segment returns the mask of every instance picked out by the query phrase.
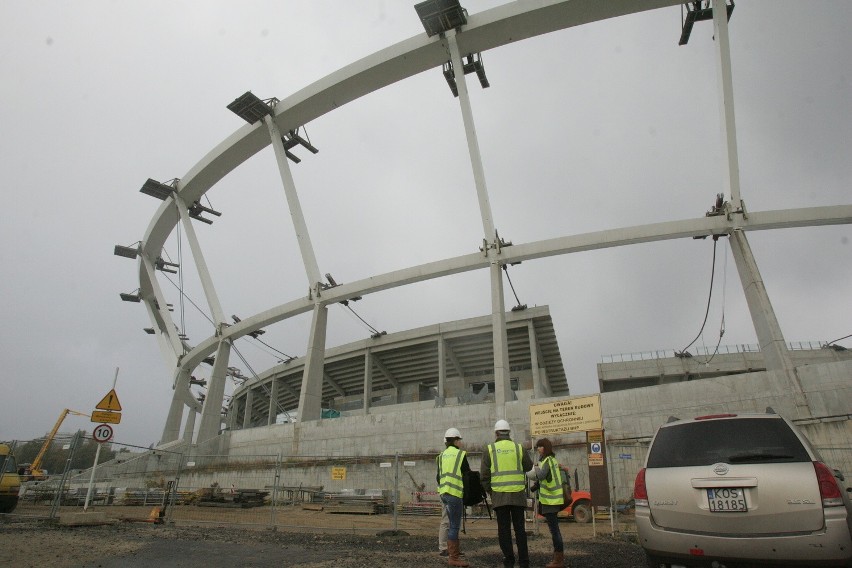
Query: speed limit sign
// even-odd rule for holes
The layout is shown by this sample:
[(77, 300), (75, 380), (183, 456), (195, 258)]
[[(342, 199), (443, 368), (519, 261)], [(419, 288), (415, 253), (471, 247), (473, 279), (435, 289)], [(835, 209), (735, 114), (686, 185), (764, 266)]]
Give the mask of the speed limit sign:
[(107, 424), (101, 424), (94, 428), (92, 435), (93, 438), (96, 442), (103, 443), (107, 442), (111, 440), (113, 436), (113, 430), (111, 426)]

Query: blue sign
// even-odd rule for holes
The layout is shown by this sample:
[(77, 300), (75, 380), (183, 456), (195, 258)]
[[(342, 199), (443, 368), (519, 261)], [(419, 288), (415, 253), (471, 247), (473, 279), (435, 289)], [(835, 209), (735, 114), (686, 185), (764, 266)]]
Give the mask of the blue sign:
[(599, 454), (602, 452), (602, 448), (601, 443), (597, 442), (593, 442), (590, 446), (591, 450), (591, 453), (595, 454)]
[(632, 454), (627, 454), (621, 453), (623, 454), (619, 454), (619, 458), (622, 459), (632, 459)]

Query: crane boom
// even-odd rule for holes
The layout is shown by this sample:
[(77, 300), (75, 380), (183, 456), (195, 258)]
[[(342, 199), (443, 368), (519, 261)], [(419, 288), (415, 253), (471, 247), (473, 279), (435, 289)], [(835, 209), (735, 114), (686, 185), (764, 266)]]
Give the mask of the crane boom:
[(29, 475), (33, 479), (45, 479), (44, 473), (40, 468), (42, 460), (63, 422), (69, 413), (71, 414), (88, 417), (91, 415), (72, 410), (66, 408), (61, 412), (59, 417), (53, 428), (46, 438), (40, 450), (29, 467)]

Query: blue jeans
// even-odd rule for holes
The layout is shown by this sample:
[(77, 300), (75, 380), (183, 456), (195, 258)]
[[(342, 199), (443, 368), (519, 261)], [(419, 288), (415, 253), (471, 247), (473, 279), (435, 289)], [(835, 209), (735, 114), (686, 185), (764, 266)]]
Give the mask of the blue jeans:
[(459, 539), (459, 533), (461, 525), (462, 515), (464, 506), (462, 498), (447, 494), (441, 494), (441, 500), (447, 512), (449, 520), (449, 527), (447, 537), (448, 540), (455, 541)]
[(545, 518), (552, 537), (553, 547), (555, 552), (564, 552), (564, 546), (558, 520), (557, 513), (548, 513), (544, 515)]

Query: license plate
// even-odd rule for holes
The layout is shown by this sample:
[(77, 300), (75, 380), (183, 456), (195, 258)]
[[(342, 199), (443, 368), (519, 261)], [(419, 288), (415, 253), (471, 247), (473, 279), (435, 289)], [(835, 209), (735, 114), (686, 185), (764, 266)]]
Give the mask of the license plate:
[(710, 512), (748, 512), (745, 496), (745, 492), (743, 488), (706, 488), (709, 507)]

